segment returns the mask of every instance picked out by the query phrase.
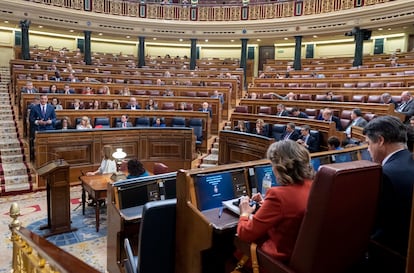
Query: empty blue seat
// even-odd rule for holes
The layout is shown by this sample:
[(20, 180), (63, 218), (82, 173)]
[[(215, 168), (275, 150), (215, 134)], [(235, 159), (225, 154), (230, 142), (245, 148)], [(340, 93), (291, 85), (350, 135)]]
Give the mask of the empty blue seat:
[(184, 117), (173, 117), (171, 123), (171, 127), (186, 127), (186, 121)]
[(110, 128), (110, 122), (108, 117), (97, 117), (94, 119), (94, 123), (95, 129), (98, 125), (98, 129), (99, 127), (104, 128)]
[(286, 129), (286, 125), (282, 124), (273, 124), (272, 129), (272, 137), (277, 141), (281, 140), (284, 133)]
[(196, 137), (196, 145), (201, 145), (201, 144), (203, 140), (203, 120), (200, 118), (190, 118), (188, 126), (191, 128), (193, 128), (193, 131)]
[(150, 127), (150, 118), (148, 117), (139, 117), (135, 119), (135, 127)]

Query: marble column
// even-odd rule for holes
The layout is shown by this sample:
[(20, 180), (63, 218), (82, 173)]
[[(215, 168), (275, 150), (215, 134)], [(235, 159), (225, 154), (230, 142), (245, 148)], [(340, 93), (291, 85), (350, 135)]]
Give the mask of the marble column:
[(86, 65), (90, 65), (92, 64), (91, 57), (91, 31), (84, 31), (84, 61)]
[(22, 20), (20, 21), (21, 33), (21, 55), (23, 60), (30, 60), (30, 56), (29, 39), (29, 32), (30, 20), (29, 20), (25, 19), (27, 20)]
[(138, 57), (138, 68), (143, 68), (141, 67), (145, 66), (145, 37), (143, 36), (138, 36), (139, 40)]
[(190, 70), (194, 70), (196, 66), (197, 54), (197, 39), (193, 38), (190, 39), (191, 43), (191, 47), (190, 62)]
[(301, 56), (302, 40), (302, 36), (295, 36), (295, 50), (294, 61), (293, 68), (296, 70), (301, 70)]
[(240, 68), (243, 68), (243, 76), (244, 88), (247, 88), (246, 74), (247, 62), (247, 45), (248, 39), (244, 38), (243, 38), (239, 40), (241, 40), (241, 53), (240, 64)]
[(361, 66), (363, 62), (363, 48), (364, 34), (364, 30), (363, 30), (359, 28), (355, 28), (355, 34), (354, 32), (355, 40), (355, 49), (353, 65), (355, 67)]

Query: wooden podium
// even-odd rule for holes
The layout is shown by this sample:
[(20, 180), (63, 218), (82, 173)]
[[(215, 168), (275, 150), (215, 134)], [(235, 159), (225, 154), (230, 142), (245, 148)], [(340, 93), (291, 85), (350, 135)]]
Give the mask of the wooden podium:
[(50, 162), (38, 169), (37, 170), (38, 175), (42, 177), (46, 180), (47, 188), (47, 216), (48, 223), (39, 229), (49, 229), (50, 231), (43, 237), (46, 237), (58, 234), (72, 231), (77, 229), (71, 228), (70, 205), (70, 201), (69, 164), (61, 158)]

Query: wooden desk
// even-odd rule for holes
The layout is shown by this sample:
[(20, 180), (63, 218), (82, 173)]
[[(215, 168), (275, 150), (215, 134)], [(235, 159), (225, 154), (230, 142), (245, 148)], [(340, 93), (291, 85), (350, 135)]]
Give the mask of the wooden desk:
[(107, 184), (112, 181), (110, 177), (113, 174), (102, 174), (104, 175), (83, 176), (79, 177), (82, 183), (82, 214), (85, 215), (85, 210), (86, 196), (85, 192), (88, 192), (89, 196), (94, 201), (95, 205), (96, 227), (96, 231), (99, 232), (99, 209), (100, 205), (99, 201), (106, 199), (107, 195)]

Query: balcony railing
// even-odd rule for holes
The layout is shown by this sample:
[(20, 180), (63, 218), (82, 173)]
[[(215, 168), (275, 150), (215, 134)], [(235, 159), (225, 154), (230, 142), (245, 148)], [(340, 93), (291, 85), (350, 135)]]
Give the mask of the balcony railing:
[(252, 1), (247, 5), (243, 5), (242, 2), (224, 5), (212, 5), (211, 3), (192, 5), (175, 4), (147, 3), (143, 1), (98, 0), (30, 0), (28, 1), (84, 11), (115, 15), (158, 20), (201, 21), (229, 21), (252, 20), (262, 20), (311, 15), (340, 11), (388, 2), (393, 0), (310, 0), (285, 1), (264, 3), (257, 3), (257, 1)]

